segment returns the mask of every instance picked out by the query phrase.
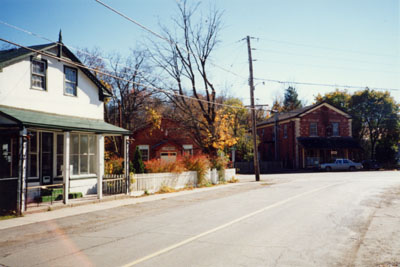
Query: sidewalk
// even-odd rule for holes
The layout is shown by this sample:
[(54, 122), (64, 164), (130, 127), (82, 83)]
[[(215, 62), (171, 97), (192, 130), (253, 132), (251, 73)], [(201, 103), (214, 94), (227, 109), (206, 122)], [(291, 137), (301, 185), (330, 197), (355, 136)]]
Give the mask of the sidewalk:
[(196, 188), (192, 190), (182, 191), (172, 193), (158, 194), (140, 197), (131, 197), (123, 195), (106, 197), (101, 200), (90, 200), (86, 203), (80, 203), (77, 206), (65, 205), (57, 203), (51, 207), (55, 209), (50, 211), (44, 210), (40, 210), (35, 213), (30, 213), (23, 215), (25, 216), (0, 221), (0, 230), (6, 229), (19, 226), (51, 220), (87, 213), (104, 210), (129, 205), (176, 197), (189, 194), (199, 193), (207, 191), (216, 190), (229, 187), (242, 185), (248, 183), (248, 179), (241, 179), (239, 183), (220, 185), (212, 187), (202, 188)]

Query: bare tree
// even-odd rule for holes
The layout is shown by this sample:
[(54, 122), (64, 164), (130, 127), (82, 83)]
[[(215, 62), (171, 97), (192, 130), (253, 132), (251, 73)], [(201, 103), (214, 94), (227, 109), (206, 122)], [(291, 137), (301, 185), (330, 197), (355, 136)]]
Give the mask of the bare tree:
[[(217, 38), (221, 27), (221, 12), (212, 8), (206, 17), (200, 16), (198, 23), (193, 23), (198, 6), (189, 7), (186, 0), (178, 3), (179, 16), (173, 19), (176, 29), (173, 31), (163, 27), (163, 32), (169, 42), (162, 44), (154, 42), (154, 48), (152, 52), (152, 58), (158, 67), (162, 69), (172, 81), (170, 88), (172, 94), (168, 92), (167, 96), (174, 105), (176, 110), (174, 114), (176, 118), (180, 119), (182, 122), (192, 134), (196, 142), (202, 147), (204, 151), (212, 156), (217, 155), (217, 149), (212, 145), (216, 130), (215, 125), (218, 106), (216, 105), (219, 101), (216, 96), (216, 91), (214, 85), (210, 79), (209, 59), (218, 42)], [(192, 97), (188, 100), (187, 96)]]
[[(148, 85), (155, 82), (156, 78), (153, 77), (151, 69), (147, 63), (148, 57), (144, 50), (135, 50), (131, 49), (131, 53), (127, 58), (123, 58), (120, 54), (114, 53), (105, 60), (103, 54), (97, 47), (90, 49), (83, 49), (77, 53), (78, 56), (85, 65), (100, 72), (92, 71), (101, 82), (112, 91), (113, 97), (104, 101), (105, 117), (106, 121), (120, 127), (134, 131), (143, 126), (146, 122), (147, 118), (146, 109), (160, 102), (156, 97), (153, 90)], [(120, 156), (121, 138), (111, 137), (111, 143), (116, 154)]]

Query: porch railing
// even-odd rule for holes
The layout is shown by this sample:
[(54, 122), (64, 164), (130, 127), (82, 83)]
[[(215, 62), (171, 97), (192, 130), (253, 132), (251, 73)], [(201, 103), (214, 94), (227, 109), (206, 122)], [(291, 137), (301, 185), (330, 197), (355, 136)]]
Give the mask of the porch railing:
[(104, 195), (106, 195), (123, 194), (127, 192), (127, 179), (125, 175), (123, 174), (107, 174), (103, 176), (103, 187), (102, 185), (103, 190), (102, 190)]

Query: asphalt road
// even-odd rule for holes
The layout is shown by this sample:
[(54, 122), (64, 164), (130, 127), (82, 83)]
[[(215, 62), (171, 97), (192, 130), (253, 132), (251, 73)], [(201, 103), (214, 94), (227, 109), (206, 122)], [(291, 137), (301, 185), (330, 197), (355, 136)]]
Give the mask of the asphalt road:
[[(260, 183), (252, 182), (215, 190), (89, 213), (33, 224), (0, 230), (0, 266), (284, 266), (400, 266), (400, 172), (335, 172), (331, 173), (318, 173), (275, 175), (264, 175)], [(239, 176), (243, 181), (252, 177)]]

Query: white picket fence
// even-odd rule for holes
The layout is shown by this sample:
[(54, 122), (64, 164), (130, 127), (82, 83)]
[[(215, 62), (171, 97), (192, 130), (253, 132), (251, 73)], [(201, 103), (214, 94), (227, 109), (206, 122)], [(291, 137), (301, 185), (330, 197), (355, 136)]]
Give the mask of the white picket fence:
[(190, 172), (184, 172), (179, 174), (175, 173), (158, 173), (136, 174), (134, 176), (135, 182), (131, 186), (131, 191), (146, 191), (150, 193), (159, 191), (162, 186), (167, 186), (175, 189), (179, 189), (183, 188), (187, 186), (196, 186), (197, 182), (197, 174), (194, 170)]
[[(184, 172), (179, 174), (175, 173), (155, 173), (135, 174), (134, 177), (135, 181), (131, 185), (130, 190), (133, 195), (140, 195), (145, 192), (152, 193), (156, 192), (160, 190), (162, 186), (165, 186), (176, 189), (181, 189), (188, 186), (193, 186), (194, 188), (197, 184), (197, 174), (194, 170), (189, 172)], [(215, 184), (218, 183), (218, 180), (216, 171), (210, 170), (206, 175), (206, 179)], [(228, 181), (232, 179), (235, 175), (235, 169), (225, 169), (225, 180)]]

